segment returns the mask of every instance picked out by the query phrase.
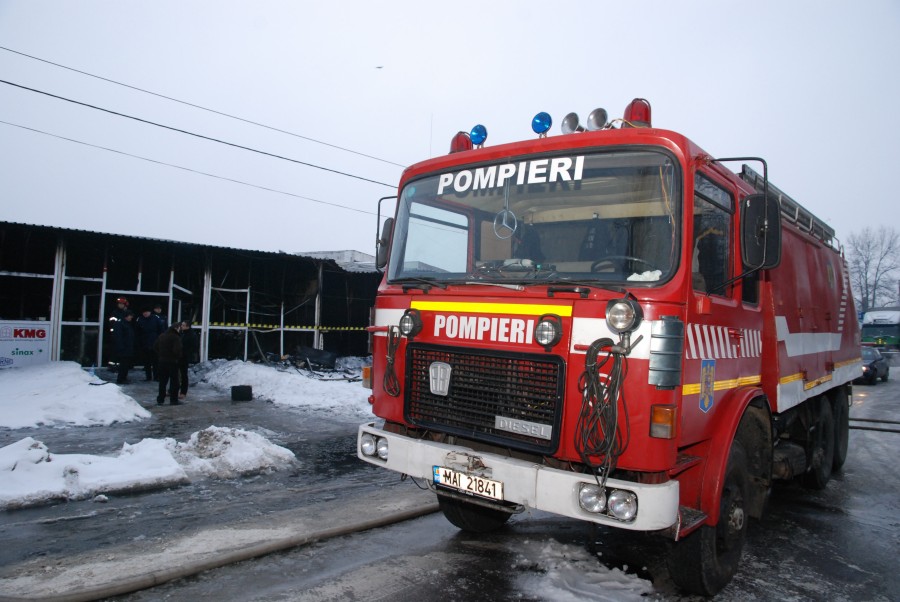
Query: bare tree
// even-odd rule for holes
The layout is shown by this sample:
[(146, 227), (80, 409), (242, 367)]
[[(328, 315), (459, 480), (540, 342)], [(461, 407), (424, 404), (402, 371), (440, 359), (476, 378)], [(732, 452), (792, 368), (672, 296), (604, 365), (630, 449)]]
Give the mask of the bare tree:
[(847, 245), (847, 254), (852, 286), (858, 310), (865, 311), (895, 302), (898, 296), (897, 285), (897, 274), (900, 269), (900, 235), (892, 228), (881, 226), (876, 230), (867, 226), (861, 232), (850, 234)]

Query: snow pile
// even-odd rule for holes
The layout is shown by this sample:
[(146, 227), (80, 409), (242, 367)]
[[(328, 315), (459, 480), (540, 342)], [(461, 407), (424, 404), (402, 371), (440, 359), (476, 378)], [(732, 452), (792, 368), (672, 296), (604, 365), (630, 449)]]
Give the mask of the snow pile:
[(290, 450), (273, 444), (261, 435), (239, 429), (212, 426), (206, 429), (192, 434), (188, 442), (179, 444), (172, 439), (166, 439), (166, 447), (190, 477), (201, 476), (227, 478), (270, 471), (287, 466), (294, 462), (295, 456)]
[(292, 368), (282, 370), (261, 364), (248, 363), (237, 360), (213, 360), (197, 367), (194, 373), (196, 377), (220, 389), (229, 390), (234, 385), (251, 385), (254, 398), (267, 400), (284, 406), (315, 408), (350, 417), (371, 418), (371, 407), (368, 401), (370, 390), (363, 387), (359, 381), (342, 382), (331, 377), (326, 380), (320, 380), (308, 372), (304, 373)]
[(43, 443), (28, 437), (0, 449), (0, 509), (12, 509), (55, 500), (76, 500), (90, 498), (102, 493), (114, 493), (153, 489), (180, 484), (197, 477), (229, 478), (287, 467), (295, 461), (294, 453), (273, 444), (260, 435), (237, 429), (210, 427), (192, 435), (187, 443), (178, 443), (172, 439), (145, 439), (134, 445), (125, 444), (116, 457), (109, 457), (78, 454), (52, 454)]
[(614, 602), (642, 602), (654, 591), (652, 583), (616, 568), (606, 568), (592, 555), (582, 548), (552, 541), (526, 542), (520, 550), (513, 564), (513, 569), (520, 571), (516, 588), (540, 599), (561, 602), (590, 600)]
[(114, 384), (110, 384), (90, 375), (75, 362), (51, 362), (44, 364), (0, 369), (0, 426), (14, 429), (39, 426), (72, 425), (80, 426), (103, 425), (149, 418), (151, 414)]

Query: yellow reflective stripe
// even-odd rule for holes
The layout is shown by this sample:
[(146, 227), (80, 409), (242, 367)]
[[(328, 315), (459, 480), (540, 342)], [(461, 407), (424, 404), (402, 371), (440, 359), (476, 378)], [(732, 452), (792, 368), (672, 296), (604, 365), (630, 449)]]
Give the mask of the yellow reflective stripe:
[(439, 301), (422, 301), (416, 300), (411, 302), (410, 307), (419, 310), (439, 312), (492, 314), (525, 315), (533, 315), (554, 314), (564, 317), (572, 316), (572, 307), (568, 305), (534, 304), (500, 303), (459, 302)]
[(803, 372), (790, 375), (785, 376), (779, 379), (779, 384), (783, 384), (782, 385), (801, 380), (803, 380)]
[[(752, 376), (742, 377), (735, 379), (722, 380), (714, 382), (714, 391), (728, 390), (746, 386), (757, 385), (761, 383), (761, 375), (754, 375)], [(700, 393), (701, 389), (701, 383), (683, 384), (682, 395), (695, 395)]]

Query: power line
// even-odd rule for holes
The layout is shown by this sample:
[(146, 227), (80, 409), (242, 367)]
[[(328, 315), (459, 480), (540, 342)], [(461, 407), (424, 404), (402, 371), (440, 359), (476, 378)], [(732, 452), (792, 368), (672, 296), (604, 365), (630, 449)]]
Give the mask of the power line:
[(400, 167), (407, 167), (405, 165), (350, 149), (298, 134), (282, 129), (220, 111), (185, 101), (111, 79), (28, 54), (6, 47), (0, 46), (2, 50), (35, 60), (110, 83), (195, 108), (281, 133), (371, 159)]
[(156, 164), (166, 166), (201, 175), (235, 183), (267, 191), (285, 195), (316, 203), (370, 215), (376, 215), (375, 213), (335, 203), (328, 202), (284, 191), (210, 173), (129, 153), (115, 149), (89, 143), (18, 124), (0, 120), (0, 123), (82, 145), (150, 162)]
[(229, 146), (288, 161), (344, 176), (392, 188), (393, 185), (333, 169), (275, 154), (200, 134), (133, 116), (90, 104), (11, 82), (0, 79), (1, 83), (68, 102), (151, 125)]

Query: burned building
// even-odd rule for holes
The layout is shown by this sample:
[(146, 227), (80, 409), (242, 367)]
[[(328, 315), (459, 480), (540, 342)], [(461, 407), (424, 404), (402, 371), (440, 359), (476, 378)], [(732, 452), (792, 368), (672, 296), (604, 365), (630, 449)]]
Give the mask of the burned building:
[(299, 348), (320, 349), (342, 355), (365, 355), (367, 351), (367, 325), (380, 275), (354, 255), (340, 263), (326, 254), (309, 256), (238, 249), (0, 221), (0, 324), (20, 325), (14, 332), (38, 332), (21, 326), (40, 326), (47, 334), (47, 351), (51, 360), (78, 361), (82, 366), (105, 365), (113, 358), (109, 319), (116, 307), (116, 299), (124, 297), (136, 313), (159, 302), (169, 322), (189, 320), (200, 335), (199, 361), (218, 358), (251, 360), (294, 353)]

